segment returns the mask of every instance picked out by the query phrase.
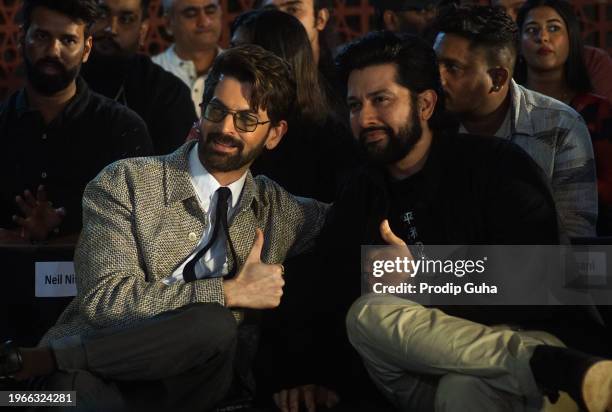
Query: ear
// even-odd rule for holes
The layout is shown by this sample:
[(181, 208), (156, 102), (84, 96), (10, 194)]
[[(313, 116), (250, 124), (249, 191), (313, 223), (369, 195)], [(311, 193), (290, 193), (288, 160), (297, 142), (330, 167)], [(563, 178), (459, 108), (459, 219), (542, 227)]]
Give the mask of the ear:
[(437, 94), (432, 90), (426, 90), (418, 94), (417, 99), (417, 108), (419, 117), (424, 123), (430, 119), (434, 112), (437, 101)]
[(26, 32), (24, 29), (23, 25), (19, 25), (18, 40), (17, 45), (17, 49), (23, 53), (24, 51), (25, 53), (25, 46)]
[(383, 16), (384, 29), (390, 31), (394, 32), (399, 30), (399, 24), (397, 15), (393, 11), (389, 10), (384, 10), (382, 18)]
[(93, 43), (92, 36), (90, 35), (85, 39), (84, 46), (84, 51), (82, 61), (82, 63), (86, 63), (88, 59), (91, 52)]
[(288, 125), (285, 120), (281, 120), (276, 126), (271, 127), (269, 132), (265, 143), (265, 147), (269, 150), (274, 149), (280, 142), (288, 129)]
[(496, 68), (489, 69), (487, 73), (488, 73), (492, 81), (492, 85), (491, 89), (488, 93), (494, 93), (501, 91), (503, 87), (507, 82), (509, 80), (510, 74), (508, 70), (502, 67), (494, 67)]
[(139, 31), (139, 47), (144, 47), (147, 35), (148, 35), (149, 28), (150, 26), (150, 22), (148, 18), (142, 21)]
[(325, 8), (321, 8), (323, 9), (320, 9), (315, 17), (315, 27), (317, 31), (323, 31), (325, 28), (330, 18), (330, 13), (329, 9)]

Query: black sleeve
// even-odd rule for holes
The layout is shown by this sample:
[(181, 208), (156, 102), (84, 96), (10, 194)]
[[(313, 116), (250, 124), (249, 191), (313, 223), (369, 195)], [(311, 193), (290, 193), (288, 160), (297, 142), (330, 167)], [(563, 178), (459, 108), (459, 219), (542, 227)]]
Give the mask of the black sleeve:
[(144, 121), (133, 111), (127, 107), (121, 106), (114, 115), (112, 137), (111, 151), (109, 160), (106, 164), (119, 159), (134, 157), (148, 156), (153, 154), (153, 144), (146, 125)]
[(560, 237), (557, 212), (551, 190), (543, 172), (539, 167), (523, 149), (511, 143), (498, 146), (498, 155), (491, 158), (494, 163), (491, 168), (494, 172), (488, 188), (490, 194), (486, 208), (491, 244), (537, 244), (548, 245), (559, 244)]
[(192, 126), (197, 119), (197, 117), (189, 88), (179, 79), (175, 76), (167, 72), (160, 67), (156, 66), (159, 71), (157, 77), (158, 81), (155, 82), (155, 87), (159, 90), (155, 95), (156, 103), (153, 108), (153, 112), (150, 121), (150, 133), (154, 144), (155, 154), (167, 154), (172, 152), (184, 143)]

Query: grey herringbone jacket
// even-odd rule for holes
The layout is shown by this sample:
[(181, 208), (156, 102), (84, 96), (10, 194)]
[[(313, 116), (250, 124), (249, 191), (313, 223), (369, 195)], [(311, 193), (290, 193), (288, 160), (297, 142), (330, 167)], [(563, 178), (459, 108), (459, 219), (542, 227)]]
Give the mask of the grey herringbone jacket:
[[(187, 155), (195, 143), (190, 141), (173, 153), (165, 156), (126, 159), (111, 164), (87, 185), (83, 200), (83, 229), (75, 254), (75, 266), (78, 294), (42, 340), (41, 344), (47, 344), (50, 340), (112, 326), (126, 325), (193, 302), (217, 302), (224, 305), (222, 278), (204, 279), (188, 283), (180, 282), (169, 286), (160, 281), (172, 273), (192, 252), (202, 236), (206, 222), (190, 180)], [(310, 247), (321, 229), (328, 206), (314, 200), (292, 196), (274, 182), (264, 177), (253, 178), (249, 172), (235, 214), (230, 224), (230, 235), (241, 267), (251, 248), (257, 226), (264, 231), (264, 244), (261, 261), (269, 263), (282, 263), (288, 255), (298, 253)]]

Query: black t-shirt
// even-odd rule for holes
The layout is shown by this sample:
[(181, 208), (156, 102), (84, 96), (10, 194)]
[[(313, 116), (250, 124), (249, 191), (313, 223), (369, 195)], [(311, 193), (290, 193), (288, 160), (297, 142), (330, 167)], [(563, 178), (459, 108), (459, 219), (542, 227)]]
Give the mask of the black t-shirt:
[(420, 193), (423, 182), (423, 177), (421, 173), (417, 174), (408, 178), (398, 181), (394, 181), (387, 177), (387, 181), (390, 204), (389, 211), (389, 221), (392, 231), (409, 245), (422, 244), (424, 228), (428, 226), (425, 221), (427, 218), (427, 214), (423, 213), (420, 207), (421, 199)]
[(152, 144), (145, 125), (138, 115), (129, 109), (91, 91), (80, 77), (77, 81), (77, 93), (63, 110), (50, 124), (46, 124), (40, 112), (29, 108), (26, 93), (22, 90), (12, 95), (0, 108), (0, 146), (3, 159), (0, 163), (0, 228), (15, 228), (11, 215), (22, 215), (15, 204), (15, 196), (21, 195), (26, 188), (35, 194), (39, 185), (45, 185), (49, 199), (55, 207), (65, 207), (66, 216), (60, 228), (61, 234), (71, 234), (80, 231), (82, 224), (81, 199), (86, 184), (98, 174), (106, 165), (123, 158), (150, 155), (152, 151)]

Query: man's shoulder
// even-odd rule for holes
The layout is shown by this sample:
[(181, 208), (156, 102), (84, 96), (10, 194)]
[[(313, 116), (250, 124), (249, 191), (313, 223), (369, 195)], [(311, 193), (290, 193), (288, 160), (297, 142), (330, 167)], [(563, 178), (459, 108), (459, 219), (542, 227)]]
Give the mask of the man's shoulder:
[(9, 111), (13, 110), (17, 107), (20, 94), (24, 92), (24, 89), (19, 89), (10, 95), (4, 100), (0, 102), (0, 116), (6, 116), (9, 112)]
[(104, 168), (96, 178), (99, 181), (111, 182), (115, 180), (124, 180), (136, 183), (160, 180), (167, 169), (188, 170), (188, 154), (194, 142), (187, 142), (173, 152), (168, 154), (152, 156), (146, 156), (127, 158), (115, 161)]
[(115, 184), (119, 181), (124, 181), (137, 182), (155, 178), (158, 174), (162, 173), (164, 165), (165, 159), (168, 155), (161, 156), (146, 156), (121, 159), (107, 165), (98, 175), (94, 180), (100, 183)]
[(89, 110), (96, 115), (91, 118), (92, 126), (97, 127), (98, 125), (107, 128), (110, 126), (122, 126), (127, 124), (144, 126), (144, 122), (136, 112), (128, 107), (90, 89), (90, 97), (88, 102)]
[(573, 124), (576, 120), (580, 119), (580, 115), (570, 106), (553, 98), (521, 86), (517, 85), (520, 95), (520, 106), (518, 109), (523, 111), (523, 114), (534, 118), (547, 120), (541, 125), (546, 128), (548, 123), (568, 127)]
[(457, 134), (456, 136), (448, 146), (446, 150), (451, 157), (457, 160), (470, 165), (483, 165), (489, 167), (498, 163), (500, 159), (505, 158), (525, 159), (528, 162), (531, 158), (528, 153), (518, 145), (507, 139), (490, 136), (486, 136), (470, 134)]
[(143, 85), (149, 87), (155, 85), (150, 91), (154, 91), (160, 87), (183, 85), (182, 81), (160, 64), (155, 62), (152, 58), (139, 52), (134, 58), (135, 65), (132, 73), (132, 77), (136, 76), (140, 78)]
[(256, 201), (265, 208), (269, 208), (272, 210), (278, 209), (284, 213), (290, 214), (305, 205), (310, 205), (314, 207), (320, 207), (324, 209), (329, 206), (325, 203), (321, 202), (314, 199), (297, 196), (292, 194), (275, 181), (263, 175), (259, 175), (252, 178), (253, 184), (253, 196)]
[(167, 70), (176, 65), (173, 62), (173, 53), (172, 49), (173, 45), (170, 45), (167, 49), (160, 53), (152, 57), (151, 60), (156, 64)]
[(264, 175), (258, 175), (254, 177), (253, 176), (254, 192), (255, 197), (267, 203), (269, 202), (273, 202), (275, 197), (286, 195), (290, 195), (290, 193), (279, 184), (275, 181)]

